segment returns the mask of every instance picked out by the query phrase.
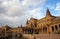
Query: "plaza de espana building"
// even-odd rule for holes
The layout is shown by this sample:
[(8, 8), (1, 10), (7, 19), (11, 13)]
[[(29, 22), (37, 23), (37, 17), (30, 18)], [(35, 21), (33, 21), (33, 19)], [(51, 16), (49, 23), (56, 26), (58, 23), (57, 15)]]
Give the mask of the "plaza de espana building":
[[(46, 16), (44, 18), (40, 19), (39, 20), (34, 18), (30, 18), (30, 20), (27, 20), (25, 27), (22, 26), (22, 25), (16, 28), (12, 28), (7, 25), (1, 27), (0, 29), (0, 33), (8, 33), (12, 32), (13, 33), (17, 33), (30, 34), (60, 34), (60, 17), (58, 16), (52, 16), (48, 8), (46, 11)], [(56, 14), (57, 14), (57, 13), (56, 12)]]

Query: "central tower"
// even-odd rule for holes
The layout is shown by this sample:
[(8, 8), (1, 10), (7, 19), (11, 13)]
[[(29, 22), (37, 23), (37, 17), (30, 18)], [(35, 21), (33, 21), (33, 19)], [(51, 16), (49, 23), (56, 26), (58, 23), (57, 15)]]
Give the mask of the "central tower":
[(46, 16), (47, 17), (51, 17), (52, 15), (50, 13), (49, 9), (47, 7)]

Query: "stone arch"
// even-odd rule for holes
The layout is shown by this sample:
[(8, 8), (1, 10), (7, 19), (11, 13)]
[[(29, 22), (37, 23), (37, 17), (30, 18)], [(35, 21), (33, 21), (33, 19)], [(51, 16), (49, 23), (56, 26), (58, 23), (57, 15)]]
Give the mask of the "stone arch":
[(55, 30), (58, 30), (58, 28), (56, 24), (55, 26)]
[(54, 31), (54, 27), (52, 25), (52, 31)]

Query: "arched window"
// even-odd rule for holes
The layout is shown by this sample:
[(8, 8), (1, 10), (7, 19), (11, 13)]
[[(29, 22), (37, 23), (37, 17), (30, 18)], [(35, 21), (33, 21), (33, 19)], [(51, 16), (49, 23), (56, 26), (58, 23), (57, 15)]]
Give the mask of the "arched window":
[(59, 23), (59, 27), (60, 29), (60, 25)]
[(54, 27), (52, 25), (52, 31), (54, 31)]
[(35, 26), (36, 27), (37, 27), (36, 23)]
[(43, 30), (45, 32), (47, 32), (47, 27), (44, 27)]
[(58, 30), (57, 24), (56, 26), (55, 24), (55, 29)]

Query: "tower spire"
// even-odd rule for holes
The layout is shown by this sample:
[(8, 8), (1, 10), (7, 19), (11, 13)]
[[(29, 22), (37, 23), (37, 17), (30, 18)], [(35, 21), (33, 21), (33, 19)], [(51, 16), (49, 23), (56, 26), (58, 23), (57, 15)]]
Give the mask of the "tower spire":
[(28, 23), (28, 19), (26, 23), (27, 25)]
[(50, 13), (49, 9), (47, 7), (46, 16), (46, 17), (51, 16), (52, 16)]
[(22, 24), (20, 26), (22, 29)]

